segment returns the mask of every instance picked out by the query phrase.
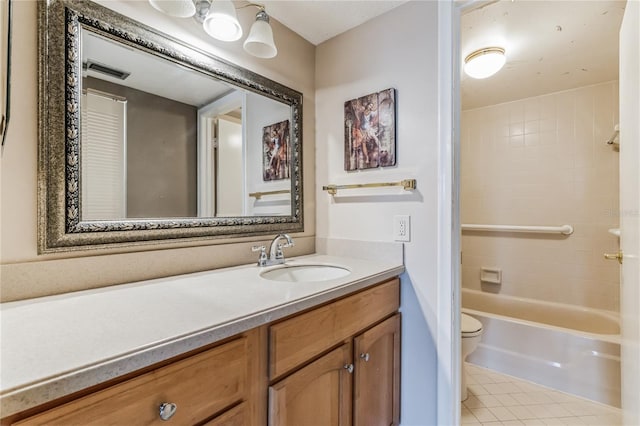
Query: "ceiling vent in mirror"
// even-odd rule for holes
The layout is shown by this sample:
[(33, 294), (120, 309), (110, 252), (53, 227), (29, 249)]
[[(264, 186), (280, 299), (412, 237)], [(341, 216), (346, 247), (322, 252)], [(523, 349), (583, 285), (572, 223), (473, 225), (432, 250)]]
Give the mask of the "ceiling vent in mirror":
[(83, 69), (89, 71), (93, 71), (104, 74), (117, 79), (124, 80), (130, 75), (130, 72), (119, 70), (104, 64), (99, 63), (91, 60), (87, 60), (87, 61), (83, 63)]

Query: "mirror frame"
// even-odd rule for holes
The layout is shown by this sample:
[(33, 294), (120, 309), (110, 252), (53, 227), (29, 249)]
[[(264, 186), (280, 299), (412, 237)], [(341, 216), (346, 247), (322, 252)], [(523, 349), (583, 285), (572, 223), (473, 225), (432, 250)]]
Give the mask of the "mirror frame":
[[(39, 54), (38, 58), (39, 80), (38, 122), (39, 132), (38, 167), (38, 245), (39, 253), (137, 245), (163, 240), (176, 241), (241, 237), (284, 232), (303, 232), (302, 137), (302, 94), (278, 83), (212, 55), (102, 6), (87, 0), (44, 0), (38, 2)], [(101, 221), (80, 221), (80, 123), (81, 61), (80, 40), (82, 27), (100, 35), (158, 56), (184, 67), (190, 68), (235, 86), (289, 105), (291, 109), (291, 216), (257, 216), (209, 218), (132, 219)]]

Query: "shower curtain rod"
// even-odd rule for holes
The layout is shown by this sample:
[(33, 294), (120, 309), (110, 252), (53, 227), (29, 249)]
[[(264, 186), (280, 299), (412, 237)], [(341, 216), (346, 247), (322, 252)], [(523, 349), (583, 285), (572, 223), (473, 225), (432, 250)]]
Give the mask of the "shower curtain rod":
[(512, 232), (535, 233), (559, 233), (565, 235), (571, 235), (573, 232), (573, 228), (571, 225), (553, 226), (532, 226), (510, 225), (498, 225), (476, 224), (461, 224), (462, 231), (479, 231), (502, 232)]

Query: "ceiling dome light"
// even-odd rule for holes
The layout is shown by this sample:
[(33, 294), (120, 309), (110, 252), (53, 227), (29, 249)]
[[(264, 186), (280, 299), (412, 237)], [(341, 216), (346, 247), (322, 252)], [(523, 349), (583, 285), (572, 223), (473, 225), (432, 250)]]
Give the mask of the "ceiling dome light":
[(242, 37), (243, 32), (237, 17), (236, 10), (231, 0), (213, 0), (211, 6), (203, 24), (204, 30), (213, 38), (223, 41), (236, 41)]
[(277, 49), (274, 42), (272, 29), (269, 23), (269, 16), (263, 9), (256, 14), (256, 19), (251, 28), (248, 36), (243, 45), (245, 51), (256, 57), (266, 59), (275, 57), (277, 54)]
[(475, 79), (483, 79), (491, 76), (496, 73), (502, 68), (506, 61), (505, 50), (499, 47), (489, 47), (474, 51), (465, 58), (464, 70), (466, 74)]
[(152, 7), (159, 11), (171, 16), (185, 18), (193, 16), (195, 14), (196, 10), (195, 6), (192, 0), (148, 0)]

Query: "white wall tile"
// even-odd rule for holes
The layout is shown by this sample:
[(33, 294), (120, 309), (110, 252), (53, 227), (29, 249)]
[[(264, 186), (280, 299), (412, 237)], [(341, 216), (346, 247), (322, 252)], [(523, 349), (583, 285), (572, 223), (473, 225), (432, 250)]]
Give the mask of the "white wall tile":
[(618, 118), (618, 83), (614, 81), (463, 112), (462, 117), (463, 146), (461, 160), (461, 219), (463, 223), (511, 224), (520, 225), (573, 225), (576, 231), (570, 237), (547, 236), (508, 236), (493, 234), (463, 235), (462, 285), (467, 288), (480, 289), (480, 266), (493, 266), (503, 269), (503, 284), (497, 288), (501, 293), (617, 311), (619, 303), (619, 272), (616, 263), (602, 260), (602, 252), (618, 250), (618, 239), (608, 234), (607, 229), (618, 227), (618, 170), (619, 152), (604, 143), (611, 135)]

